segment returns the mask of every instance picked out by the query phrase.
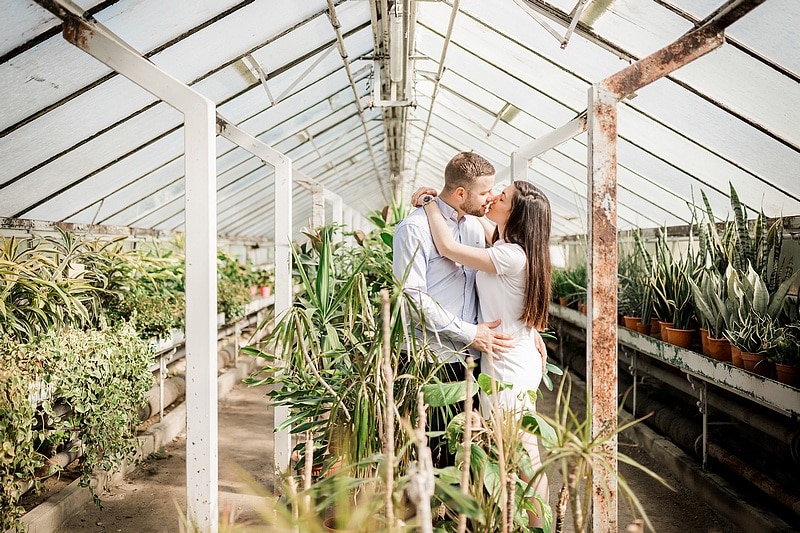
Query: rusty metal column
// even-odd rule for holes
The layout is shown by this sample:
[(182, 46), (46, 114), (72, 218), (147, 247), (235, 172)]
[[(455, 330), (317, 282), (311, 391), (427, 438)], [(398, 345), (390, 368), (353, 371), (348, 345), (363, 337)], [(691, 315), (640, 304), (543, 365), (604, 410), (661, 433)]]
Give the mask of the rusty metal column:
[[(587, 385), (590, 389), (592, 438), (613, 434), (617, 424), (617, 390), (618, 386), (616, 317), (617, 311), (617, 159), (616, 151), (617, 127), (616, 95), (597, 85), (590, 87), (588, 111), (588, 243), (589, 251), (588, 264)], [(615, 434), (603, 444), (604, 452), (610, 454), (610, 467), (602, 470), (594, 469), (592, 476), (592, 533), (617, 533), (617, 440)]]

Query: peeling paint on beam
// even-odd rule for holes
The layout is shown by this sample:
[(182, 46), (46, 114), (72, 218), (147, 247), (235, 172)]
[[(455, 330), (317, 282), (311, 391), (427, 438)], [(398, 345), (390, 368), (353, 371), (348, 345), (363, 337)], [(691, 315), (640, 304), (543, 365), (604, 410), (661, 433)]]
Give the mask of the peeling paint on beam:
[(724, 43), (724, 34), (714, 27), (703, 27), (685, 35), (667, 46), (640, 60), (600, 82), (603, 88), (615, 94), (620, 99), (669, 74), (686, 64), (706, 54), (720, 46)]
[(617, 95), (600, 85), (593, 85), (589, 90), (588, 122), (587, 209), (588, 215), (588, 269), (587, 308), (588, 312), (587, 349), (587, 384), (590, 388), (591, 408), (591, 437), (603, 440), (602, 448), (607, 455), (610, 468), (593, 471), (592, 520), (594, 533), (616, 533), (618, 523), (618, 507), (616, 469), (617, 438), (614, 431), (617, 425), (617, 398), (618, 382), (616, 317), (617, 301)]

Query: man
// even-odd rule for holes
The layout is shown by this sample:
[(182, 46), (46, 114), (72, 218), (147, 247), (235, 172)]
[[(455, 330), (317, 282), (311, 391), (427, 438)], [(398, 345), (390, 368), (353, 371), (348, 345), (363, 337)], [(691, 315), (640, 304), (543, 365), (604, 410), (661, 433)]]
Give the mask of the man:
[[(477, 360), (482, 352), (502, 353), (512, 346), (510, 336), (494, 331), (501, 321), (477, 323), (478, 306), (475, 285), (475, 270), (456, 263), (438, 254), (431, 236), (427, 217), (422, 209), (418, 209), (405, 218), (395, 229), (393, 244), (393, 270), (396, 277), (404, 281), (404, 290), (415, 299), (422, 311), (425, 332), (418, 328), (417, 334), (436, 354), (443, 365), (438, 375), (443, 382), (464, 380), (464, 354), (469, 353)], [(444, 171), (445, 185), (436, 199), (457, 242), (479, 247), (485, 247), (485, 235), (482, 224), (474, 217), (482, 217), (493, 195), (495, 169), (489, 161), (474, 152), (461, 152), (451, 159)], [(452, 463), (452, 457), (447, 457), (446, 448), (439, 439), (432, 439), (431, 445), (437, 467)], [(449, 418), (432, 412), (430, 427), (431, 431), (444, 431)], [(461, 411), (460, 404), (450, 411)]]

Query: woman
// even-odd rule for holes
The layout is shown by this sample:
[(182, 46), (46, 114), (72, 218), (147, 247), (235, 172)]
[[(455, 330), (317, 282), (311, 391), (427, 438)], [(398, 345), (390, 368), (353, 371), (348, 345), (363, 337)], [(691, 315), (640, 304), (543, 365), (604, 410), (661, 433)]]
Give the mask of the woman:
[[(503, 355), (486, 354), (481, 359), (481, 372), (489, 375), (500, 383), (510, 384), (511, 388), (500, 391), (497, 398), (500, 405), (507, 412), (531, 411), (535, 407), (528, 393), (538, 389), (545, 367), (545, 358), (536, 350), (532, 336), (533, 330), (543, 330), (547, 327), (551, 269), (549, 246), (551, 215), (549, 201), (540, 189), (525, 181), (515, 181), (492, 199), (485, 216), (497, 225), (493, 228), (483, 220), (491, 248), (478, 248), (456, 243), (444, 220), (438, 205), (428, 193), (418, 201), (427, 214), (434, 243), (440, 254), (456, 262), (478, 270), (476, 284), (482, 321), (502, 320), (498, 329), (513, 336), (514, 347)], [(522, 441), (535, 469), (541, 465), (536, 438), (528, 432), (521, 432)], [(536, 489), (544, 500), (548, 499), (547, 478), (543, 477)], [(485, 415), (491, 411), (492, 400), (484, 396), (481, 400), (481, 407)], [(541, 526), (541, 517), (532, 517), (530, 525)]]

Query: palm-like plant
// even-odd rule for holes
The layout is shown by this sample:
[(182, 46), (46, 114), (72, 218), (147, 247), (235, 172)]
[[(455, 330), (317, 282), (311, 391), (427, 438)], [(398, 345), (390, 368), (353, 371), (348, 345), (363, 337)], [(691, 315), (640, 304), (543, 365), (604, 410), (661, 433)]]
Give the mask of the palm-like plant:
[[(391, 310), (388, 331), (398, 412), (411, 415), (416, 412), (417, 391), (434, 375), (433, 364), (421, 353), (425, 350), (412, 337), (407, 338), (407, 308), (412, 305), (391, 274), (391, 262), (385, 259), (390, 246), (381, 238), (364, 240), (361, 247), (346, 248), (334, 242), (335, 226), (326, 226), (313, 233), (313, 246), (304, 254), (294, 251), (297, 281), (300, 287), (295, 303), (284, 315), (276, 318), (274, 327), (259, 346), (246, 348), (245, 352), (266, 358), (269, 362), (261, 374), (250, 379), (251, 384), (271, 383), (277, 385), (269, 394), (274, 405), (284, 405), (290, 407), (290, 417), (281, 429), (292, 428), (293, 433), (312, 432), (320, 447), (327, 447), (332, 462), (344, 456), (351, 465), (363, 465), (365, 459), (380, 451), (385, 408), (383, 368), (380, 362), (385, 333), (378, 318), (380, 312), (378, 288), (391, 288)], [(408, 347), (408, 355), (401, 355), (400, 347), (404, 344)]]
[[(570, 405), (572, 385), (567, 374), (559, 386), (554, 420), (540, 414), (555, 429), (552, 437), (543, 436), (543, 444), (548, 448), (548, 455), (534, 475), (539, 477), (554, 466), (560, 471), (563, 482), (556, 511), (554, 532), (561, 532), (567, 519), (567, 506), (571, 511), (573, 526), (576, 532), (584, 532), (590, 527), (588, 522), (591, 497), (593, 472), (605, 472), (616, 479), (620, 494), (625, 498), (634, 513), (642, 517), (651, 530), (652, 526), (640, 501), (618, 469), (609, 443), (616, 440), (619, 434), (642, 420), (641, 419), (618, 425), (611, 431), (593, 437), (591, 433), (591, 402), (587, 392), (585, 417), (576, 413)], [(669, 488), (668, 484), (657, 474), (622, 453), (616, 453), (617, 460), (642, 471)], [(601, 487), (605, 492), (610, 487)], [(599, 479), (606, 479), (602, 474)]]
[(82, 326), (91, 319), (86, 303), (95, 295), (93, 287), (79, 276), (69, 276), (64, 264), (59, 262), (50, 249), (40, 241), (24, 242), (12, 237), (3, 239), (0, 249), (0, 320), (8, 333), (25, 342), (43, 333), (69, 324)]

